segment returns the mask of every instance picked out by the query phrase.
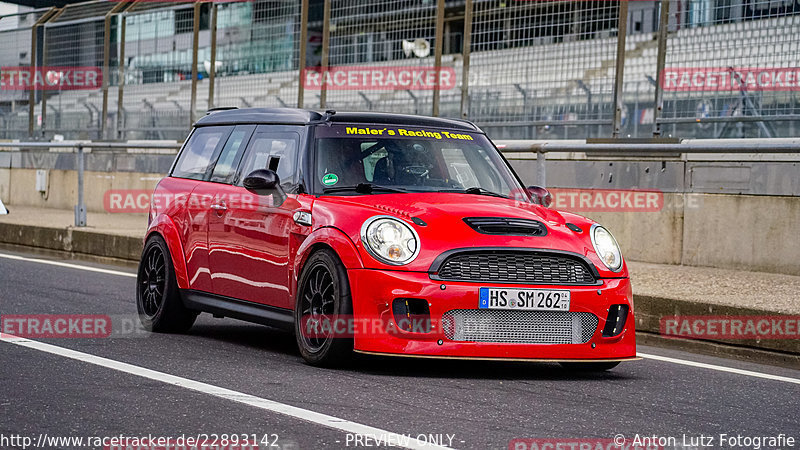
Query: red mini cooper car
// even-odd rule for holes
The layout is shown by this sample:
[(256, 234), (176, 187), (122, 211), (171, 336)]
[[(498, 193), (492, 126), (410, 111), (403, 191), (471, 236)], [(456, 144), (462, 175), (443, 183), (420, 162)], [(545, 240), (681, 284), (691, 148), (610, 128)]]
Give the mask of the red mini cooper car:
[(330, 365), (344, 361), (352, 352), (421, 357), (558, 361), (579, 369), (605, 370), (635, 356), (633, 301), (627, 269), (615, 240), (606, 229), (584, 217), (547, 208), (550, 195), (542, 188), (525, 188), (505, 159), (481, 130), (467, 121), (391, 114), (319, 112), (291, 109), (236, 109), (211, 112), (196, 124), (169, 173), (155, 188), (137, 284), (137, 308), (143, 325), (151, 331), (178, 332), (189, 330), (200, 312), (294, 330), (301, 356), (311, 364)]

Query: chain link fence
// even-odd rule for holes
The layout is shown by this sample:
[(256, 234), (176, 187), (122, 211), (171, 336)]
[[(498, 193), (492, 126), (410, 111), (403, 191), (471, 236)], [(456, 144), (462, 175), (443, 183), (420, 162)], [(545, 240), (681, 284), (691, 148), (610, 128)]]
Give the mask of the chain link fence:
[[(212, 105), (244, 107), (288, 107), (297, 105), (299, 79), (298, 75), (300, 42), (300, 23), (301, 3), (297, 1), (273, 1), (258, 0), (250, 2), (225, 3), (218, 5), (217, 18), (214, 101)], [(203, 59), (205, 73), (211, 72), (211, 58)]]
[[(195, 84), (192, 80), (195, 43), (199, 58), (204, 58), (210, 45), (210, 36), (208, 30), (208, 5), (194, 5), (190, 3), (160, 2), (136, 3), (122, 14), (120, 20), (124, 20), (124, 34), (120, 37), (124, 45), (124, 63), (122, 67), (122, 80), (123, 86), (118, 121), (118, 136), (130, 139), (180, 139), (185, 136), (192, 118), (192, 102), (193, 88), (196, 96), (203, 93), (204, 75), (198, 71)], [(198, 12), (198, 42), (194, 41), (195, 19)]]
[(785, 121), (787, 117), (800, 118), (800, 34), (800, 3), (792, 0), (786, 1), (755, 0), (737, 4), (733, 2), (707, 2), (693, 0), (684, 2), (670, 2), (667, 47), (662, 85), (664, 102), (661, 122), (666, 132), (676, 136), (697, 133), (718, 138), (797, 136), (797, 121)]
[[(105, 49), (105, 17), (116, 5), (110, 2), (91, 2), (62, 9), (43, 25), (43, 51), (40, 59), (45, 86), (52, 83), (51, 88), (41, 88), (42, 98), (40, 109), (40, 132), (43, 136), (50, 133), (70, 136), (82, 139), (100, 139), (103, 122), (103, 72)], [(116, 50), (115, 46), (109, 45), (109, 51)], [(117, 62), (110, 58), (110, 63)], [(109, 36), (113, 41), (113, 33)]]
[[(12, 14), (0, 17), (0, 83), (2, 87), (0, 91), (0, 137), (7, 139), (20, 139), (29, 138), (40, 116), (35, 105), (33, 111), (29, 111), (29, 104), (38, 105), (41, 100), (41, 92), (35, 90), (31, 91), (24, 88), (19, 82), (19, 73), (25, 68), (31, 67), (32, 48), (41, 38), (41, 32), (37, 32), (37, 40), (33, 39), (34, 26), (37, 22), (48, 10), (44, 9), (26, 13)], [(31, 95), (35, 96), (31, 104)]]
[[(352, 110), (375, 110), (432, 115), (434, 90), (438, 74), (447, 78), (447, 84), (439, 89), (443, 98), (449, 98), (448, 93), (454, 90), (456, 83), (455, 61), (449, 57), (446, 66), (437, 71), (435, 59), (437, 10), (437, 1), (410, 2), (405, 0), (332, 0), (330, 4), (330, 23), (329, 68), (327, 72), (307, 73), (304, 81), (309, 93), (316, 97), (321, 97), (322, 83), (326, 86), (324, 106), (335, 109)], [(443, 115), (458, 115), (458, 110), (444, 109)]]
[(613, 90), (616, 71), (616, 51), (619, 2), (558, 1), (554, 2), (513, 2), (495, 0), (475, 3), (471, 46), (469, 113), (471, 119), (489, 125), (521, 125), (519, 138), (548, 138), (607, 135), (614, 115)]
[[(539, 139), (673, 136), (687, 138), (798, 136), (800, 113), (800, 0), (525, 1), (507, 0), (315, 0), (185, 1), (95, 2), (25, 12), (0, 18), (0, 60), (4, 84), (0, 93), (0, 132), (6, 137), (117, 139), (184, 139), (192, 123), (210, 107), (299, 107), (323, 109), (382, 111), (467, 118), (478, 123), (494, 137)], [(83, 76), (101, 73), (100, 83), (79, 88), (58, 82), (62, 67), (84, 68)], [(25, 68), (51, 85), (9, 86), (6, 79), (14, 68)]]

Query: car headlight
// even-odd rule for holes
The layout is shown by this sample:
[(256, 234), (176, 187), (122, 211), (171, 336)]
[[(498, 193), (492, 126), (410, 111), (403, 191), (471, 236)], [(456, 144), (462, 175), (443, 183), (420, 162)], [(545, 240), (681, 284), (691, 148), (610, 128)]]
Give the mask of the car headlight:
[(594, 224), (591, 230), (591, 238), (595, 251), (602, 262), (612, 271), (616, 272), (622, 269), (622, 257), (620, 249), (616, 241), (610, 232), (600, 225)]
[(415, 231), (401, 220), (388, 216), (374, 216), (363, 223), (361, 230), (361, 238), (364, 245), (372, 256), (385, 263), (395, 265), (404, 265), (414, 260), (419, 251), (419, 239)]

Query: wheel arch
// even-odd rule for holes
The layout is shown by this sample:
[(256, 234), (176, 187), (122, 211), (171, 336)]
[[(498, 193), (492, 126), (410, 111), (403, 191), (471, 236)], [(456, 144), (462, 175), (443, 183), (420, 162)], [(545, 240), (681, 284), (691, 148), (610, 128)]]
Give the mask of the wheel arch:
[(168, 248), (173, 266), (178, 288), (183, 289), (189, 289), (189, 284), (182, 242), (177, 228), (170, 218), (160, 214), (150, 226), (144, 240), (144, 244), (154, 236), (159, 236), (164, 240)]
[(321, 227), (311, 233), (298, 248), (293, 264), (292, 271), (292, 298), (296, 300), (300, 275), (306, 262), (311, 255), (317, 251), (324, 249), (331, 250), (338, 258), (346, 270), (364, 268), (363, 263), (357, 249), (351, 239), (340, 229), (333, 227)]

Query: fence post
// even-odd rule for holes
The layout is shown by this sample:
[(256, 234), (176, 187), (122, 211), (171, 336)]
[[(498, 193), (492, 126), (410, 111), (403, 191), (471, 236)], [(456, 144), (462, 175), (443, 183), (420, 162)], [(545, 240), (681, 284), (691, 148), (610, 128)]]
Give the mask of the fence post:
[(218, 6), (217, 2), (212, 2), (210, 8), (210, 31), (211, 35), (210, 40), (210, 60), (209, 77), (208, 100), (208, 110), (214, 108), (215, 104), (214, 98), (215, 94), (216, 68), (217, 44), (217, 22)]
[(320, 107), (324, 110), (327, 106), (327, 86), (325, 82), (329, 61), (330, 26), (330, 16), (331, 0), (324, 0), (323, 31), (322, 41), (321, 70), (322, 81), (320, 87)]
[(100, 121), (100, 139), (107, 139), (108, 102), (109, 76), (110, 55), (111, 49), (111, 22), (112, 16), (116, 14), (121, 10), (127, 7), (127, 2), (121, 2), (112, 8), (104, 17), (104, 30), (103, 34), (104, 38), (103, 58), (102, 77), (102, 111)]
[(298, 59), (299, 75), (297, 107), (302, 109), (304, 106), (304, 73), (306, 66), (307, 51), (308, 31), (308, 16), (309, 0), (301, 0), (301, 19), (300, 26), (299, 49), (299, 61)]
[[(58, 8), (52, 8), (45, 13), (31, 26), (31, 32), (30, 67), (32, 71), (35, 71), (37, 67), (38, 29), (41, 25), (49, 20), (56, 12), (61, 10)], [(29, 96), (29, 128), (28, 126), (29, 137), (34, 138), (35, 122), (36, 89), (30, 89)]]
[[(42, 88), (41, 92), (40, 107), (40, 111), (41, 123), (40, 128), (41, 138), (44, 139), (45, 137), (47, 125), (47, 92)], [(42, 71), (47, 65), (47, 23), (42, 25), (43, 32), (42, 41), (42, 46), (41, 65)], [(35, 86), (31, 88), (35, 90)]]
[(445, 0), (437, 0), (437, 8), (435, 28), (435, 34), (434, 63), (435, 71), (437, 78), (436, 82), (434, 86), (432, 104), (432, 115), (437, 118), (440, 114), (440, 94), (441, 68), (443, 47)]
[(662, 0), (660, 4), (660, 10), (658, 36), (658, 43), (657, 66), (655, 93), (655, 99), (653, 115), (653, 137), (661, 137), (661, 126), (659, 121), (663, 108), (663, 74), (665, 67), (669, 20), (669, 0)]
[(538, 185), (542, 187), (546, 187), (546, 153), (541, 150), (537, 152), (537, 174), (536, 181)]
[(460, 112), (462, 118), (466, 119), (469, 115), (469, 79), (470, 61), (473, 7), (473, 0), (465, 0), (464, 35), (463, 39), (462, 60), (462, 75), (461, 98)]
[(615, 79), (613, 90), (614, 108), (614, 113), (612, 125), (612, 138), (618, 138), (621, 126), (621, 116), (624, 105), (623, 92), (624, 71), (628, 14), (628, 0), (619, 0), (619, 7), (617, 45)]
[(192, 62), (190, 103), (189, 122), (189, 127), (191, 128), (195, 121), (195, 114), (197, 103), (197, 89), (198, 67), (199, 27), (200, 29), (200, 14), (201, 4), (199, 0), (194, 4), (193, 13), (193, 29), (192, 52)]
[(76, 146), (77, 167), (78, 171), (77, 178), (78, 176), (78, 203), (75, 207), (75, 218), (74, 222), (76, 227), (85, 227), (87, 223), (86, 207), (84, 201), (84, 173), (85, 167), (83, 145), (79, 143)]
[(117, 122), (116, 129), (117, 139), (123, 139), (124, 135), (123, 127), (124, 125), (124, 110), (123, 106), (125, 79), (125, 57), (126, 35), (126, 30), (127, 16), (124, 12), (120, 17), (120, 43), (118, 71), (118, 85), (117, 108)]

